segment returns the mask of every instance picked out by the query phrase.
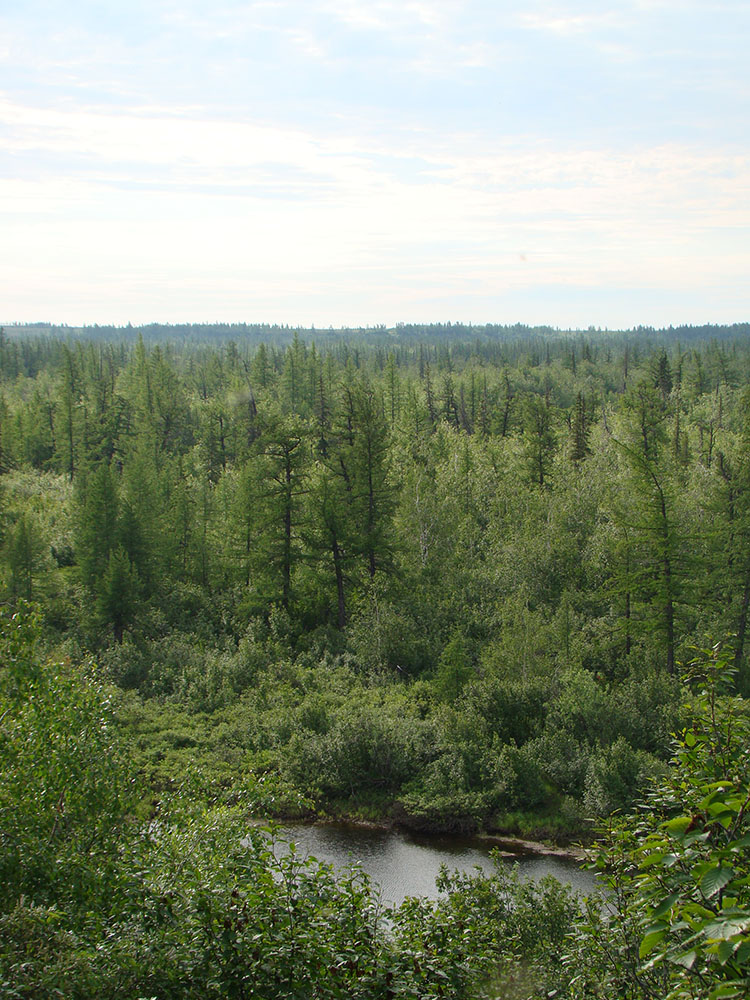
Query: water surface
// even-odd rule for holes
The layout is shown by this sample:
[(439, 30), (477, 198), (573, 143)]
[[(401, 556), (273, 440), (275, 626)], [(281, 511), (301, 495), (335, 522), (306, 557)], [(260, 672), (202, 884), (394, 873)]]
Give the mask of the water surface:
[[(442, 837), (423, 837), (376, 829), (353, 827), (341, 824), (297, 824), (284, 827), (280, 832), (280, 839), (295, 843), (299, 851), (334, 865), (337, 871), (357, 863), (380, 889), (383, 903), (399, 905), (407, 896), (438, 897), (435, 881), (443, 864), (449, 869), (472, 872), (477, 868), (490, 874), (494, 867), (490, 854), (494, 844), (476, 838)], [(594, 878), (591, 872), (583, 870), (575, 860), (563, 857), (534, 854), (521, 854), (504, 859), (504, 863), (517, 865), (521, 879), (537, 879), (550, 874), (580, 893), (590, 893), (594, 887)]]

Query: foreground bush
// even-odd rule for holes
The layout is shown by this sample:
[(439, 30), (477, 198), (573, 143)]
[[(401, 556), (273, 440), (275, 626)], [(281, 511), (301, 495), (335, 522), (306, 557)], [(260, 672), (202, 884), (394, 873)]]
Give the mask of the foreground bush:
[(251, 783), (233, 806), (221, 805), (199, 781), (158, 806), (149, 820), (138, 819), (125, 749), (112, 725), (107, 693), (91, 669), (45, 661), (36, 654), (34, 611), (25, 608), (5, 624), (0, 641), (0, 995), (16, 1000), (158, 997), (164, 1000), (286, 1000), (290, 998), (424, 1000), (437, 997), (582, 1000), (723, 1000), (748, 996), (750, 975), (750, 720), (743, 700), (721, 695), (732, 674), (719, 649), (707, 652), (694, 663), (692, 681), (698, 685), (692, 724), (680, 734), (669, 770), (636, 814), (614, 821), (595, 861), (608, 887), (607, 897), (590, 900), (582, 914), (575, 899), (552, 879), (537, 885), (521, 884), (502, 866), (492, 877), (443, 874), (439, 900), (411, 899), (394, 911), (383, 911), (365, 876), (356, 870), (335, 877), (330, 866), (302, 857), (247, 822), (248, 808), (260, 801)]
[(746, 997), (750, 991), (750, 715), (743, 700), (721, 694), (731, 689), (732, 671), (720, 648), (705, 651), (692, 663), (689, 679), (697, 691), (692, 724), (679, 735), (668, 776), (659, 783), (636, 814), (613, 822), (595, 861), (611, 892), (606, 907), (589, 906), (588, 919), (579, 924), (567, 962), (571, 976), (562, 995), (578, 1000), (618, 996), (630, 1000), (719, 1000)]
[(412, 900), (395, 912), (384, 912), (366, 877), (357, 870), (335, 876), (331, 868), (275, 842), (272, 835), (247, 825), (248, 804), (258, 804), (250, 787), (247, 802), (230, 807), (207, 803), (206, 786), (188, 783), (149, 820), (137, 819), (125, 751), (113, 726), (106, 690), (89, 670), (43, 660), (36, 652), (36, 623), (33, 611), (25, 608), (6, 623), (2, 635), (3, 672), (0, 676), (0, 840), (2, 847), (0, 905), (0, 995), (17, 1000), (58, 996), (79, 1000), (157, 997), (167, 1000), (223, 1000), (227, 998), (394, 998), (467, 997), (482, 995), (494, 974), (518, 956), (542, 955), (550, 935), (544, 922), (532, 934), (518, 932), (520, 914), (554, 910), (557, 930), (568, 926), (573, 907), (568, 895), (553, 886), (534, 891), (517, 885), (501, 869), (493, 880), (444, 877), (441, 901)]

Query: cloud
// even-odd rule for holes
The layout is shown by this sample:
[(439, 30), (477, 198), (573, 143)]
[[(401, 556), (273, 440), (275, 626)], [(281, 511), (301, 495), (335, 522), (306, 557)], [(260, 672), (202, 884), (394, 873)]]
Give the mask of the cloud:
[(744, 125), (749, 104), (744, 69), (748, 15), (744, 6), (629, 0), (524, 3), (489, 0), (269, 0), (265, 2), (136, 0), (127, 9), (108, 6), (91, 19), (88, 4), (65, 6), (31, 0), (0, 16), (0, 46), (9, 65), (0, 102), (0, 211), (3, 223), (0, 265), (13, 277), (4, 304), (7, 317), (27, 316), (45, 301), (76, 304), (76, 288), (92, 310), (139, 299), (143, 312), (185, 308), (184, 317), (224, 305), (235, 317), (261, 302), (282, 321), (308, 301), (339, 316), (358, 305), (377, 322), (377, 308), (462, 303), (467, 318), (494, 304), (562, 300), (569, 289), (649, 289), (695, 302), (700, 289), (711, 289), (717, 307), (741, 301), (750, 243), (750, 167)]
[[(740, 177), (747, 181), (748, 157), (739, 152), (703, 151), (678, 144), (663, 144), (626, 153), (606, 148), (582, 148), (523, 136), (495, 138), (471, 131), (441, 134), (430, 131), (405, 131), (382, 122), (377, 128), (343, 132), (290, 128), (260, 121), (211, 117), (204, 108), (147, 106), (124, 109), (68, 110), (37, 107), (0, 99), (0, 122), (6, 154), (6, 174), (11, 168), (7, 154), (36, 156), (38, 177), (68, 172), (117, 186), (124, 177), (142, 184), (173, 183), (187, 189), (208, 184), (229, 194), (250, 188), (258, 176), (265, 188), (279, 170), (278, 185), (282, 190), (290, 181), (310, 183), (310, 195), (318, 195), (320, 184), (369, 196), (374, 191), (396, 184), (410, 190), (416, 184), (471, 191), (490, 201), (506, 192), (539, 191), (573, 192), (581, 205), (587, 205), (602, 192), (617, 193), (616, 200), (629, 205), (630, 193), (640, 198), (650, 191), (656, 201), (666, 205), (683, 196), (685, 182), (693, 183), (702, 203), (709, 205), (732, 196)], [(738, 209), (745, 191), (737, 191)]]
[(394, 30), (401, 32), (406, 28), (411, 29), (415, 28), (433, 30), (443, 28), (447, 21), (457, 11), (457, 4), (449, 2), (417, 2), (390, 0), (329, 0), (321, 4), (321, 9), (348, 26), (358, 29), (390, 33)]
[(548, 32), (561, 36), (569, 36), (596, 32), (602, 29), (610, 30), (617, 27), (621, 22), (621, 18), (612, 12), (573, 14), (550, 11), (544, 12), (526, 12), (518, 15), (518, 21), (523, 27), (531, 30)]
[(110, 302), (138, 295), (153, 309), (160, 286), (166, 301), (192, 303), (195, 310), (216, 302), (222, 289), (236, 317), (242, 292), (268, 304), (277, 296), (276, 318), (282, 321), (286, 301), (301, 303), (310, 292), (320, 308), (327, 288), (332, 301), (358, 294), (374, 319), (375, 303), (472, 301), (539, 288), (597, 287), (694, 288), (741, 279), (750, 263), (746, 240), (750, 227), (750, 154), (707, 151), (670, 144), (630, 151), (557, 146), (527, 137), (494, 139), (478, 134), (410, 134), (407, 140), (381, 129), (377, 138), (316, 133), (259, 123), (208, 120), (195, 109), (130, 109), (127, 113), (64, 111), (21, 106), (6, 99), (0, 105), (6, 151), (38, 160), (37, 171), (16, 170), (6, 155), (0, 192), (5, 238), (0, 257), (17, 270), (15, 287), (4, 308), (33, 295), (41, 275), (51, 296), (66, 283), (110, 287)]

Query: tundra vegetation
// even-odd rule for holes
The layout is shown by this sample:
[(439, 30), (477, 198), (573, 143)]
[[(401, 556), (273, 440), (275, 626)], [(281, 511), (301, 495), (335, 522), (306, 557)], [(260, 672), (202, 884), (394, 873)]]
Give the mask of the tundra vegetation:
[[(747, 618), (750, 601), (750, 331), (744, 327), (608, 333), (448, 326), (344, 333), (242, 328), (46, 331), (0, 338), (0, 569), (5, 612), (0, 680), (0, 989), (9, 997), (293, 997), (316, 996), (656, 998), (745, 996), (748, 961), (748, 823)], [(501, 830), (565, 841), (606, 831), (596, 861), (610, 885), (610, 904), (580, 904), (554, 882), (522, 886), (503, 868), (491, 879), (445, 874), (438, 901), (413, 900), (385, 915), (362, 873), (336, 878), (326, 866), (293, 854), (276, 857), (272, 833), (247, 825), (250, 815), (364, 817), (423, 830)]]

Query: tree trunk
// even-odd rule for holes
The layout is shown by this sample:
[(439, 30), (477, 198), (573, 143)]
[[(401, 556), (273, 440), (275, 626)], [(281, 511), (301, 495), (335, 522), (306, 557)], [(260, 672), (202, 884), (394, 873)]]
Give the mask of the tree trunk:
[(331, 549), (334, 565), (337, 588), (337, 593), (338, 611), (337, 622), (340, 629), (344, 628), (346, 624), (346, 613), (344, 583), (341, 553), (336, 535), (332, 533), (331, 542)]
[(737, 626), (737, 641), (734, 660), (734, 666), (739, 675), (743, 657), (748, 614), (750, 607), (750, 561), (746, 567), (742, 599)]

